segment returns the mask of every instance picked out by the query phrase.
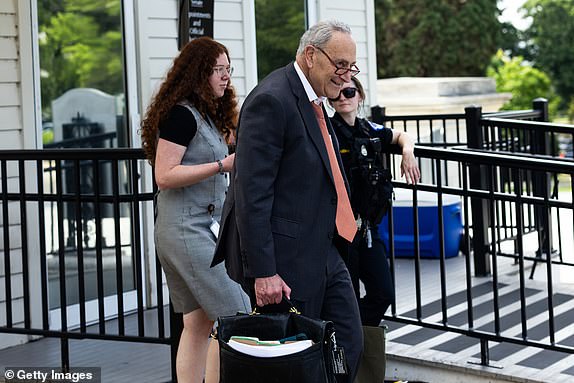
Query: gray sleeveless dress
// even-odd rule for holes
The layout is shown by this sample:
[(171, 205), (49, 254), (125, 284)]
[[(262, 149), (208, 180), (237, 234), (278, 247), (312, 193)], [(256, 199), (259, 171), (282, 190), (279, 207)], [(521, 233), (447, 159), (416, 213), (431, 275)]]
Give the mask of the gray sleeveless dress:
[[(211, 269), (210, 265), (214, 254), (216, 239), (210, 228), (213, 218), (219, 222), (227, 185), (226, 175), (217, 174), (198, 183), (185, 187), (158, 191), (157, 199), (157, 213), (155, 225), (155, 242), (158, 256), (167, 280), (171, 301), (176, 312), (188, 313), (201, 307), (210, 319), (214, 320), (221, 315), (234, 315), (239, 311), (250, 312), (249, 299), (240, 286), (229, 278), (222, 263)], [(197, 122), (197, 131), (187, 148), (181, 162), (185, 166), (213, 162), (228, 155), (228, 147), (224, 139), (211, 120), (206, 121), (196, 109), (187, 103), (180, 103), (191, 111)]]

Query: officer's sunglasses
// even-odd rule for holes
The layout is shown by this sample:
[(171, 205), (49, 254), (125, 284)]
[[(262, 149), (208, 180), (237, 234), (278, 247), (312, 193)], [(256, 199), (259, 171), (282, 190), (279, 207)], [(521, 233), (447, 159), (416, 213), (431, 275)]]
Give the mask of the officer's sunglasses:
[(345, 98), (349, 99), (354, 98), (356, 94), (357, 88), (353, 87), (349, 87), (342, 89), (338, 97), (336, 98), (330, 98), (329, 100), (333, 102), (335, 101), (339, 101), (342, 94)]

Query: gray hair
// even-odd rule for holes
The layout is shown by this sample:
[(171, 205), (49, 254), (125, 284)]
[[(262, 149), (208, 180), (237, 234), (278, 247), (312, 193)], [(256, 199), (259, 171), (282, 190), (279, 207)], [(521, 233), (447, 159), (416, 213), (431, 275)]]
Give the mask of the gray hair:
[(346, 23), (336, 20), (329, 20), (325, 21), (321, 21), (316, 24), (307, 30), (301, 37), (297, 51), (297, 56), (302, 55), (306, 46), (311, 45), (321, 48), (325, 48), (326, 45), (331, 38), (334, 32), (342, 32), (351, 35), (351, 29)]

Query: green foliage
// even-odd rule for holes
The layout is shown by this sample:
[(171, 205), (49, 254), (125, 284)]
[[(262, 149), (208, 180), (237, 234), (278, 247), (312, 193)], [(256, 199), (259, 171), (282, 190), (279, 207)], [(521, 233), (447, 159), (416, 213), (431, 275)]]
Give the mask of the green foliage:
[[(527, 37), (530, 44), (529, 48), (533, 55), (534, 66), (541, 69), (550, 75), (558, 93), (565, 102), (574, 96), (574, 44), (572, 43), (574, 34), (574, 0), (528, 0), (523, 7), (532, 18), (532, 24), (527, 31)], [(565, 103), (561, 107), (566, 108)]]
[(54, 134), (53, 129), (44, 129), (42, 132), (42, 141), (44, 145), (49, 144), (54, 142)]
[(500, 49), (492, 60), (490, 65), (487, 70), (487, 75), (495, 79), (497, 92), (508, 92), (512, 94), (512, 98), (500, 109), (505, 110), (523, 110), (532, 108), (532, 101), (536, 98), (543, 97), (549, 100), (549, 114), (553, 117), (556, 113), (560, 99), (553, 90), (550, 78), (543, 72), (533, 67), (524, 61), (522, 57), (518, 57), (508, 58)]
[(289, 63), (294, 60), (300, 37), (305, 32), (304, 0), (291, 1), (277, 0), (255, 0), (256, 31), (258, 66), (258, 77), (260, 80), (274, 70)]
[[(65, 9), (70, 12), (88, 13), (95, 16), (99, 15), (98, 19), (105, 20), (107, 16), (111, 16), (111, 19), (115, 19), (120, 13), (121, 9), (121, 2), (117, 0), (65, 0)], [(107, 20), (112, 22), (114, 24), (113, 20)]]
[(497, 50), (501, 27), (497, 18), (499, 13), (495, 0), (474, 0), (470, 1), (448, 0), (421, 1), (416, 0), (375, 0), (375, 14), (377, 30), (377, 56), (379, 77), (414, 76), (478, 76), (483, 75), (491, 57)]
[(68, 0), (57, 2), (46, 0), (39, 0), (40, 42), (41, 92), (43, 114), (48, 118), (51, 112), (51, 101), (70, 89), (78, 87), (93, 87), (111, 94), (123, 93), (122, 44), (120, 10), (121, 4), (120, 0)]
[(568, 120), (570, 123), (574, 123), (574, 96), (570, 101), (567, 112), (567, 116)]

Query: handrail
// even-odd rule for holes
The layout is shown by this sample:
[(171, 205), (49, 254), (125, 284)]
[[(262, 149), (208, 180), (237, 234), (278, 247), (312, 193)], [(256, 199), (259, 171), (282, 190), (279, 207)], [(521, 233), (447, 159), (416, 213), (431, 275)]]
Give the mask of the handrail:
[(514, 155), (494, 153), (486, 150), (462, 150), (458, 148), (454, 148), (453, 150), (447, 149), (427, 147), (422, 147), (415, 144), (414, 154), (418, 157), (425, 157), (437, 159), (464, 162), (471, 162), (474, 164), (499, 166), (503, 163), (505, 167), (524, 168), (531, 170), (564, 173), (574, 173), (574, 162), (554, 158), (542, 161), (537, 157), (518, 156)]
[(43, 160), (47, 159), (60, 160), (67, 160), (76, 159), (83, 160), (116, 159), (120, 160), (139, 159), (145, 159), (145, 155), (142, 149), (128, 148), (62, 148), (60, 149), (34, 149), (12, 150), (0, 150), (0, 160), (19, 160), (23, 158), (27, 160)]
[(536, 119), (541, 117), (541, 112), (538, 110), (510, 110), (512, 111), (507, 111), (487, 112), (483, 113), (483, 116), (493, 117), (518, 120)]
[(114, 140), (117, 136), (116, 132), (109, 132), (107, 133), (93, 134), (93, 135), (82, 137), (66, 139), (60, 141), (44, 144), (44, 148), (67, 148), (71, 147), (73, 148), (78, 147), (83, 144), (89, 144), (91, 148), (91, 146), (96, 146), (96, 143), (102, 143), (108, 140)]
[(386, 121), (415, 120), (427, 120), (460, 119), (465, 119), (465, 113), (452, 113), (450, 114), (433, 114), (411, 115), (384, 115), (383, 118)]
[(501, 118), (490, 117), (482, 118), (482, 122), (486, 125), (491, 126), (496, 126), (500, 128), (525, 129), (543, 129), (547, 132), (574, 134), (574, 125), (566, 124), (532, 121), (512, 120)]

